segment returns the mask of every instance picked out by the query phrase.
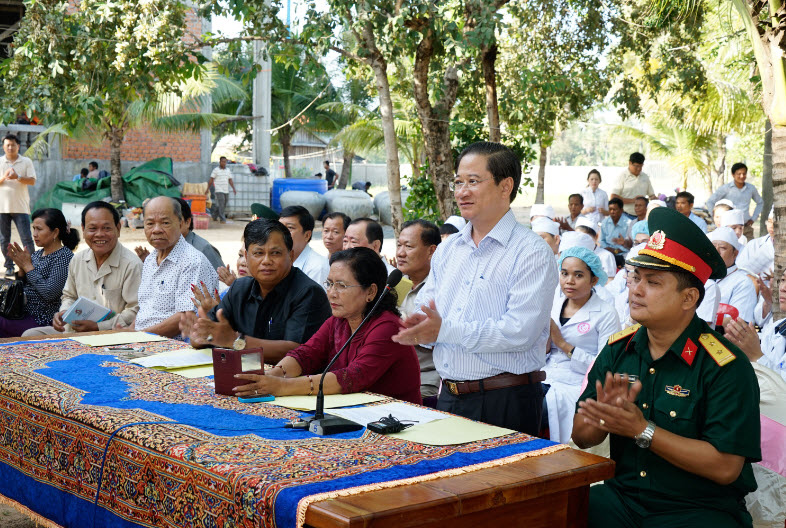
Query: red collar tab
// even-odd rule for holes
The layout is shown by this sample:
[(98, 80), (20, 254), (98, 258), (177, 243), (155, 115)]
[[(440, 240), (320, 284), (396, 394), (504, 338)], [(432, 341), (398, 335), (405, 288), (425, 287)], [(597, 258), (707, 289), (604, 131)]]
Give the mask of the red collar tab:
[(682, 359), (691, 366), (696, 356), (698, 349), (697, 345), (689, 338), (688, 338), (681, 354)]

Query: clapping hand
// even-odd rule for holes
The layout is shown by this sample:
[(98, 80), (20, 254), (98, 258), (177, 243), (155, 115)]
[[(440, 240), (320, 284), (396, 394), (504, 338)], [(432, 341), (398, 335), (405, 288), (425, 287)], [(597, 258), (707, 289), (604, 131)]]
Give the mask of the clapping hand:
[(22, 248), (17, 242), (8, 245), (8, 255), (20, 269), (26, 273), (28, 273), (33, 270), (33, 266), (30, 254), (26, 248)]
[(220, 297), (217, 289), (211, 294), (203, 281), (201, 281), (199, 286), (192, 285), (191, 288), (193, 296), (192, 301), (196, 309), (198, 310), (202, 309), (205, 314), (211, 310), (220, 303)]
[(743, 319), (728, 320), (724, 326), (725, 336), (730, 341), (742, 350), (751, 362), (755, 362), (763, 356), (758, 335), (752, 323), (746, 323)]
[(638, 406), (634, 403), (642, 388), (642, 383), (638, 380), (631, 386), (627, 375), (623, 374), (607, 372), (605, 381), (602, 385), (599, 379), (596, 382), (597, 400), (589, 399), (579, 402), (579, 408), (577, 412), (583, 417), (584, 423), (610, 433), (625, 437), (632, 438), (641, 433), (647, 426), (647, 422)]
[(149, 257), (150, 252), (146, 247), (142, 246), (138, 246), (135, 248), (135, 252), (142, 262), (144, 262), (147, 257), (148, 255)]
[(236, 272), (232, 271), (230, 265), (228, 265), (225, 267), (223, 266), (216, 269), (219, 278), (222, 282), (230, 287), (237, 278)]
[(391, 338), (393, 341), (405, 345), (426, 344), (436, 342), (440, 331), (442, 319), (436, 308), (435, 302), (432, 298), (427, 305), (420, 306), (424, 313), (414, 313), (402, 322), (404, 329)]

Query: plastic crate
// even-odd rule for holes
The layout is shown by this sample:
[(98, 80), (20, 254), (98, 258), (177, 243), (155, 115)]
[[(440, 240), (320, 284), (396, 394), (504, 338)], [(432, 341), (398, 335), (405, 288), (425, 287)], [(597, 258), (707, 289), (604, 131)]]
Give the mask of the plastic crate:
[(195, 213), (192, 218), (193, 226), (195, 230), (209, 229), (210, 219), (210, 215), (203, 213)]
[(192, 214), (202, 213), (206, 213), (206, 196), (202, 195), (183, 195), (183, 199), (188, 202), (191, 209)]

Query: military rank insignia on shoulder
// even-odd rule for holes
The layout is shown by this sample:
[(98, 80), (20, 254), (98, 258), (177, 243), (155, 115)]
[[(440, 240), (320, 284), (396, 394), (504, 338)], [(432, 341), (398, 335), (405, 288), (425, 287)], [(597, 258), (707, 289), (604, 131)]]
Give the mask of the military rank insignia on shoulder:
[(736, 356), (712, 334), (708, 333), (704, 333), (699, 337), (699, 341), (711, 357), (719, 366), (723, 366), (736, 359)]
[(609, 338), (608, 343), (610, 345), (626, 337), (633, 335), (641, 326), (641, 324), (636, 324), (611, 335)]

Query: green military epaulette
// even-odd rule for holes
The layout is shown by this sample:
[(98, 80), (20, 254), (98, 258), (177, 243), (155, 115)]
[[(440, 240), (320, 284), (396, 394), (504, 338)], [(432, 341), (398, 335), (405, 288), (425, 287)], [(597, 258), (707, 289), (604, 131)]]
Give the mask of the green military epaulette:
[(610, 345), (618, 341), (635, 333), (641, 326), (641, 324), (636, 324), (613, 334), (609, 337), (608, 344)]
[(712, 334), (708, 333), (704, 333), (699, 337), (699, 341), (715, 362), (721, 367), (736, 359), (736, 356)]

